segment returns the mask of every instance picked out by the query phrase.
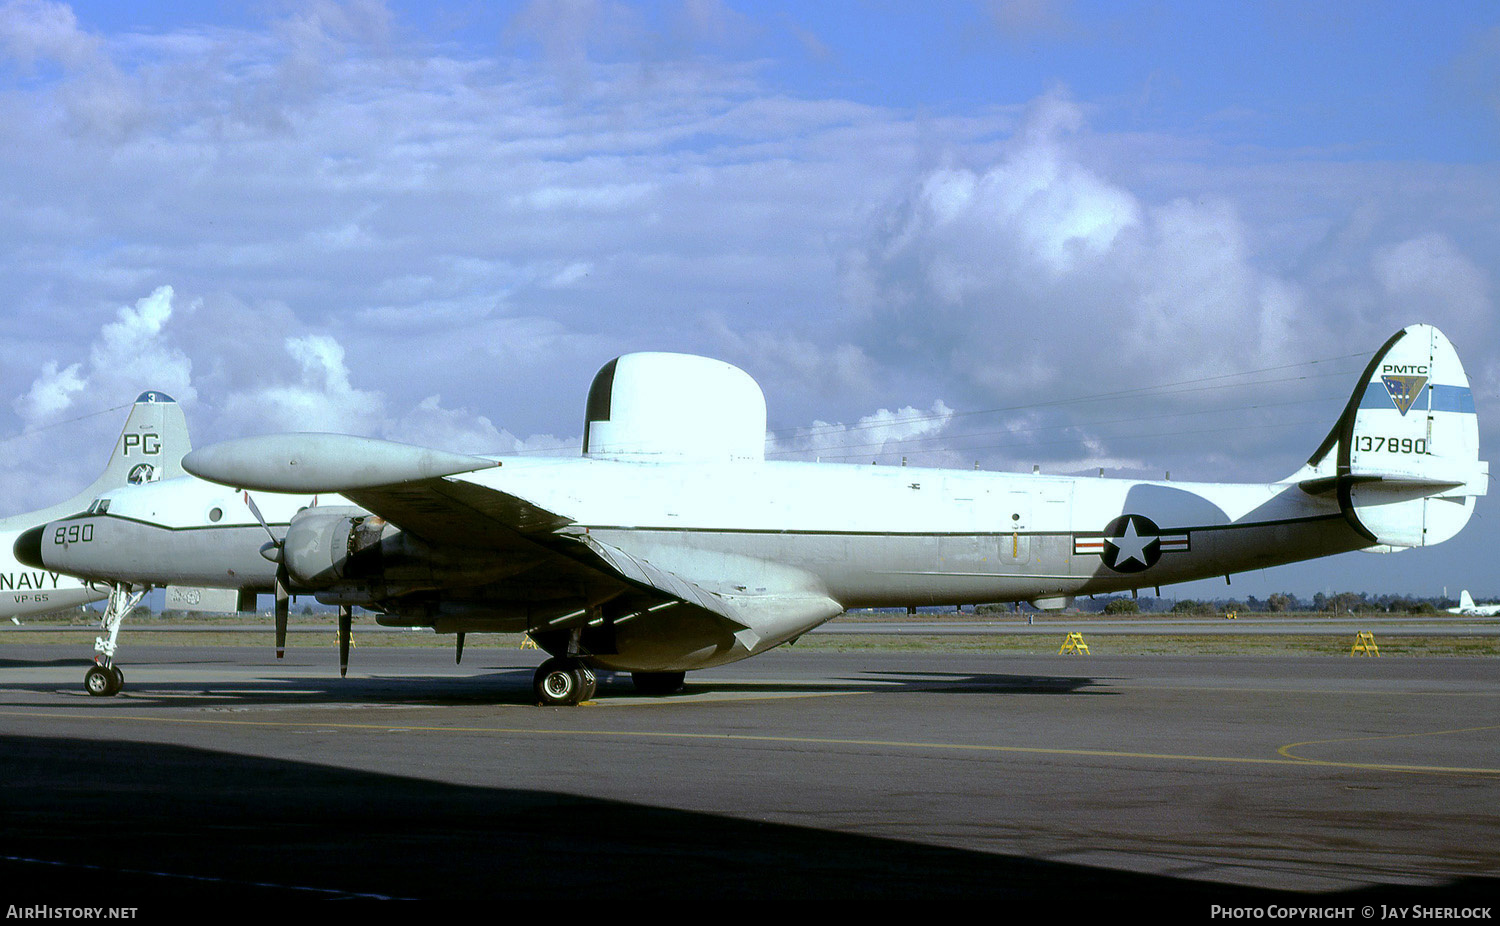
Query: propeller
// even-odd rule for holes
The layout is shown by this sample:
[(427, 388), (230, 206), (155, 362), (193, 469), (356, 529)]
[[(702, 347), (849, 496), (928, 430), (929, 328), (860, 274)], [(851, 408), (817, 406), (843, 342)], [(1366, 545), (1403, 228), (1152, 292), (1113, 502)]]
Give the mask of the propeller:
[(270, 543), (262, 549), (262, 554), (277, 564), (274, 583), (274, 612), (276, 659), (284, 658), (289, 608), (289, 577), (283, 554), (284, 538), (278, 539), (271, 530), (250, 493), (247, 491), (243, 493), (244, 502), (270, 538)]
[(338, 626), (340, 669), (341, 679), (347, 676), (348, 655), (352, 634), (352, 606), (342, 605), (339, 607)]

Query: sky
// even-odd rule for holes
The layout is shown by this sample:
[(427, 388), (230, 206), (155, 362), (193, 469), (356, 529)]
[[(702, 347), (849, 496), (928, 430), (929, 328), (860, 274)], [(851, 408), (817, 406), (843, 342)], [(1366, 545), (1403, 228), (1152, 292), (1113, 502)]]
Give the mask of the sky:
[[(336, 431), (480, 453), (577, 453), (589, 380), (613, 356), (642, 349), (708, 354), (743, 367), (766, 390), (771, 458), (1184, 480), (1273, 481), (1296, 471), (1331, 428), (1371, 352), (1405, 324), (1436, 323), (1457, 345), (1473, 384), (1486, 457), (1500, 438), (1500, 352), (1495, 321), (1500, 232), (1500, 7), (1490, 2), (950, 2), (420, 2), (107, 3), (0, 0), (0, 395), (0, 513), (22, 512), (68, 497), (96, 476), (133, 396), (157, 388), (182, 401), (196, 444), (286, 429)], [(1178, 588), (1184, 596), (1333, 592), (1499, 596), (1500, 499), (1488, 495), (1461, 536), (1438, 547), (1390, 555), (1354, 554)]]

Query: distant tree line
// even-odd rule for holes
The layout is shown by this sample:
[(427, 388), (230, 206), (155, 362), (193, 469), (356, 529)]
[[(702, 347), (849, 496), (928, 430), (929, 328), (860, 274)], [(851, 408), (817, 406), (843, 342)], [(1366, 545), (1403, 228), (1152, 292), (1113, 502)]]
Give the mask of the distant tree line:
[[(1165, 613), (1209, 615), (1231, 612), (1248, 613), (1315, 612), (1334, 614), (1349, 613), (1384, 613), (1435, 614), (1457, 606), (1457, 599), (1421, 598), (1403, 595), (1344, 592), (1333, 594), (1319, 592), (1306, 600), (1290, 593), (1273, 593), (1262, 599), (1256, 596), (1208, 600), (1122, 595), (1077, 598), (1076, 609), (1086, 613), (1122, 614), (1127, 613)], [(1036, 610), (1025, 603), (1018, 606), (1011, 604), (980, 605), (974, 610), (981, 614)], [(1475, 596), (1476, 601), (1494, 600)]]

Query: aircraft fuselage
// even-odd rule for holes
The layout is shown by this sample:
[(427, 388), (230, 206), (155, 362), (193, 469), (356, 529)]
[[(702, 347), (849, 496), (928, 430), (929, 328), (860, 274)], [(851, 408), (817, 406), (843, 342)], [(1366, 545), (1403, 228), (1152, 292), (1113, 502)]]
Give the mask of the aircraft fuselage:
[[(723, 595), (753, 596), (758, 587), (783, 587), (786, 571), (794, 570), (846, 608), (918, 606), (1030, 600), (1152, 587), (1280, 564), (1369, 546), (1332, 501), (1311, 496), (1292, 484), (1212, 484), (800, 463), (651, 464), (581, 459), (506, 459), (499, 468), (458, 478), (519, 495), (573, 520), (573, 527)], [(269, 590), (276, 566), (259, 553), (267, 532), (251, 519), (237, 492), (198, 480), (174, 480), (111, 492), (109, 510), (55, 522), (40, 537), (45, 565), (96, 580), (127, 576), (138, 582)], [(314, 499), (255, 492), (274, 533)], [(318, 504), (349, 504), (336, 496), (323, 496)], [(439, 538), (434, 542), (462, 544), (461, 538)]]

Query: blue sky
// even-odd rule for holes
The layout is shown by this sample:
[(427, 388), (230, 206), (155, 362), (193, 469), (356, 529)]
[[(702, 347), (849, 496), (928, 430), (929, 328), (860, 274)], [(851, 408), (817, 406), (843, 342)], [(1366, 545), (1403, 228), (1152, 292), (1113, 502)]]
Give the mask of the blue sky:
[[(1277, 479), (1297, 468), (1328, 430), (1367, 355), (1402, 325), (1432, 321), (1456, 341), (1474, 384), (1486, 448), (1500, 437), (1495, 280), (1500, 268), (1500, 9), (1491, 3), (826, 3), (661, 2), (125, 4), (0, 1), (0, 302), (10, 347), (0, 364), (0, 431), (13, 463), (0, 478), (0, 509), (24, 511), (87, 483), (130, 397), (150, 387), (181, 398), (199, 443), (284, 428), (338, 430), (480, 452), (565, 452), (580, 439), (583, 396), (594, 370), (623, 351), (661, 348), (719, 356), (748, 370), (767, 390), (775, 456), (1030, 471), (1235, 480)], [(1234, 591), (1500, 592), (1491, 567), (1500, 524), (1488, 498), (1467, 531), (1446, 546), (1389, 557), (1357, 555), (1235, 579)]]

